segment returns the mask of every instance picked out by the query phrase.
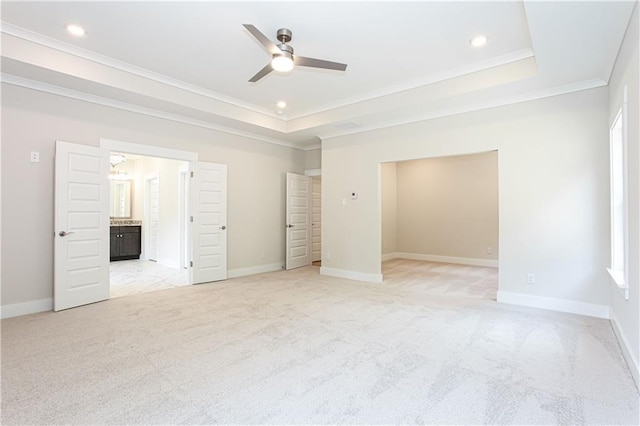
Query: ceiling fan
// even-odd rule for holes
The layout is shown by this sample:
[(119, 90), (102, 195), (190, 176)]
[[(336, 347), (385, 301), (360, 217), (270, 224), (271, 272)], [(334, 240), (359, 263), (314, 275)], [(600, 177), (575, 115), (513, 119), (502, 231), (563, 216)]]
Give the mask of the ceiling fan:
[(292, 47), (287, 44), (292, 38), (292, 32), (288, 29), (282, 28), (277, 31), (277, 38), (280, 43), (276, 45), (254, 26), (249, 24), (242, 24), (265, 48), (272, 56), (272, 60), (254, 76), (248, 82), (257, 82), (272, 71), (283, 72), (288, 72), (292, 70), (294, 65), (332, 70), (345, 71), (347, 66), (346, 64), (311, 58), (294, 55), (294, 51)]

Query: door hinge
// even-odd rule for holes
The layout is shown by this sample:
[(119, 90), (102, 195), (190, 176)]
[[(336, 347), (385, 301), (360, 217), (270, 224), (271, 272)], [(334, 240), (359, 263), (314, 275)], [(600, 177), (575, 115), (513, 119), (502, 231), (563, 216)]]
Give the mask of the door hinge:
[(190, 222), (192, 222), (193, 224), (194, 220), (193, 216), (190, 216)]
[(193, 267), (193, 261), (190, 261), (190, 267)]
[(190, 177), (193, 178), (194, 176), (194, 171), (191, 171), (190, 173)]

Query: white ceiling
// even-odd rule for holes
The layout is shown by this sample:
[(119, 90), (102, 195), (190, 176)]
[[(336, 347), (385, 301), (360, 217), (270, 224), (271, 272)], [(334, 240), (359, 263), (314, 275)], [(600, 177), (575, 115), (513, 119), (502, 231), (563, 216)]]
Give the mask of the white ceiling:
[[(211, 2), (2, 2), (2, 63), (3, 81), (240, 134), (271, 142), (307, 147), (326, 137), (541, 97), (607, 84), (615, 58), (635, 3), (631, 1), (549, 2)], [(272, 73), (257, 83), (246, 81), (268, 62), (269, 56), (260, 45), (241, 25), (251, 23), (274, 41), (277, 28), (288, 27), (293, 33), (291, 44), (297, 54), (349, 64), (346, 72), (298, 68), (286, 75)], [(76, 39), (63, 28), (68, 23), (81, 24), (89, 34)], [(484, 48), (473, 48), (468, 41), (476, 34), (486, 34), (490, 40)], [(289, 104), (282, 115), (277, 115), (275, 103), (283, 99)]]

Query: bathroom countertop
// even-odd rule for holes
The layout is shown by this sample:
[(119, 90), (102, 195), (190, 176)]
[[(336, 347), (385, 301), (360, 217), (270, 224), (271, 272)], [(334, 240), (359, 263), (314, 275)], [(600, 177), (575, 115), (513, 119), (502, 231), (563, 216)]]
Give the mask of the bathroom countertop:
[(110, 225), (113, 226), (141, 226), (142, 224), (142, 220), (126, 219), (111, 219), (110, 221)]

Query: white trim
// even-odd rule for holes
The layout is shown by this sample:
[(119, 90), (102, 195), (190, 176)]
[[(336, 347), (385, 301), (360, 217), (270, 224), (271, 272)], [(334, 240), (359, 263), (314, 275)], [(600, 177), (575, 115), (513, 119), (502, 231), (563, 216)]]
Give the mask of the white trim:
[(632, 377), (635, 383), (637, 388), (640, 388), (640, 368), (639, 363), (630, 349), (630, 346), (626, 337), (626, 336), (619, 325), (614, 309), (610, 311), (610, 321), (615, 335), (621, 348), (623, 356), (624, 357), (631, 372)]
[(599, 318), (609, 319), (610, 314), (610, 310), (609, 306), (554, 298), (531, 295), (520, 293), (497, 291), (497, 301), (501, 303), (517, 305), (543, 309), (555, 311), (571, 313)]
[(239, 268), (230, 270), (227, 271), (228, 279), (246, 276), (264, 273), (271, 272), (279, 271), (284, 269), (284, 262), (279, 262), (281, 263), (276, 263), (256, 266), (252, 267)]
[(53, 311), (53, 299), (49, 298), (8, 305), (2, 306), (0, 308), (0, 318), (4, 319), (24, 315), (49, 311)]
[(383, 254), (381, 257), (381, 261), (384, 262), (390, 260), (392, 260), (398, 258), (398, 253), (393, 252), (395, 253), (391, 253)]
[(314, 144), (306, 146), (303, 149), (306, 151), (314, 150), (316, 149), (320, 149), (322, 148), (322, 144), (320, 143), (316, 143), (318, 144)]
[(284, 121), (281, 117), (271, 110), (254, 105), (192, 84), (121, 61), (76, 46), (3, 21), (0, 24), (0, 32), (71, 55), (106, 66), (164, 84), (221, 102), (262, 114)]
[(312, 169), (308, 170), (305, 170), (304, 175), (305, 173), (305, 176), (313, 177), (322, 176), (322, 169)]
[(253, 133), (215, 124), (205, 121), (191, 118), (177, 114), (165, 112), (150, 108), (98, 96), (24, 78), (4, 73), (0, 73), (0, 80), (4, 83), (82, 101), (140, 114), (194, 126), (204, 128), (272, 144), (305, 151), (305, 148), (293, 143), (280, 140)]
[(625, 301), (629, 299), (629, 288), (625, 281), (624, 273), (620, 271), (615, 271), (610, 268), (606, 268), (607, 271), (611, 279), (611, 282), (616, 286), (620, 293), (624, 297)]
[(498, 260), (470, 258), (447, 256), (433, 255), (412, 253), (396, 252), (394, 254), (396, 258), (427, 261), (444, 263), (448, 263), (468, 265), (498, 268)]
[(606, 82), (600, 79), (594, 79), (552, 88), (544, 89), (540, 91), (520, 94), (486, 102), (480, 102), (432, 112), (417, 115), (373, 125), (365, 126), (354, 129), (322, 135), (318, 135), (323, 141), (334, 138), (405, 125), (440, 118), (510, 105), (571, 93), (594, 88), (606, 86)]
[(330, 276), (365, 282), (378, 284), (383, 282), (383, 278), (382, 274), (375, 274), (344, 270), (340, 269), (320, 266), (320, 275)]
[(100, 138), (100, 147), (107, 149), (110, 151), (121, 152), (140, 155), (150, 157), (156, 157), (175, 160), (186, 161), (198, 161), (198, 153), (194, 152), (159, 147), (151, 145), (138, 144), (134, 143), (103, 138)]
[(503, 65), (534, 57), (533, 49), (527, 48), (473, 64), (442, 72), (423, 79), (406, 82), (389, 87), (321, 106), (291, 117), (284, 117), (277, 115), (274, 111), (231, 97), (158, 73), (103, 55), (76, 46), (21, 27), (7, 22), (1, 21), (0, 26), (0, 32), (43, 46), (90, 61), (173, 87), (206, 97), (210, 99), (269, 116), (285, 122), (362, 102), (371, 100), (466, 75)]

